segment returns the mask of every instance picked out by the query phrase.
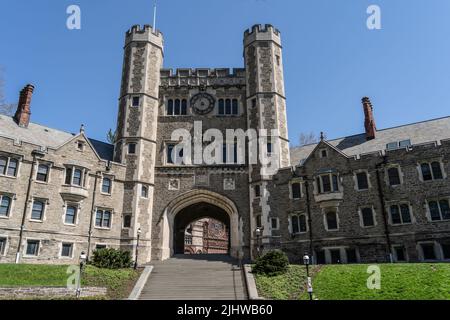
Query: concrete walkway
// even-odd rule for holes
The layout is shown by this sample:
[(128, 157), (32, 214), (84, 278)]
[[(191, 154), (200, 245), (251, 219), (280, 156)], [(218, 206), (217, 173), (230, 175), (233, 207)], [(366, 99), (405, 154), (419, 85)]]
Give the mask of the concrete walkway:
[(217, 255), (180, 255), (166, 261), (151, 263), (154, 267), (139, 297), (140, 300), (242, 300), (247, 299), (244, 284), (242, 278), (242, 271), (238, 268), (235, 260), (229, 256)]

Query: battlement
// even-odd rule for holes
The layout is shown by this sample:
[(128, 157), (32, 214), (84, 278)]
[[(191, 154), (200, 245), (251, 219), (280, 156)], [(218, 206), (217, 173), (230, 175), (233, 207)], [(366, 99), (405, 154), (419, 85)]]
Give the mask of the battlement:
[(151, 25), (146, 25), (142, 26), (138, 25), (133, 25), (126, 33), (125, 42), (125, 46), (132, 42), (150, 42), (162, 48), (163, 48), (163, 34), (159, 30), (155, 30)]
[(281, 47), (281, 35), (280, 31), (273, 26), (269, 24), (262, 25), (260, 24), (255, 24), (252, 28), (248, 29), (244, 33), (244, 46), (247, 46), (256, 41), (271, 41), (275, 43)]
[(266, 24), (264, 25), (260, 24), (256, 24), (251, 27), (244, 32), (244, 37), (246, 37), (252, 34), (257, 33), (266, 33), (271, 32), (277, 35), (278, 37), (281, 34), (279, 30), (272, 25), (270, 24)]
[(176, 77), (217, 77), (215, 78), (224, 77), (232, 77), (245, 78), (245, 68), (233, 68), (231, 73), (229, 68), (179, 68), (174, 70), (169, 68), (167, 69), (161, 69), (161, 78)]
[(232, 71), (228, 68), (184, 68), (177, 69), (161, 69), (161, 86), (244, 86), (246, 82), (245, 76), (246, 72), (244, 68), (233, 68)]

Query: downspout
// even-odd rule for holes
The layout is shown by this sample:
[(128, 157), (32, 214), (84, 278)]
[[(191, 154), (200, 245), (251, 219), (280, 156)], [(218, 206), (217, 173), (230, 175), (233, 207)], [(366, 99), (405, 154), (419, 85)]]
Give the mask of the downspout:
[(43, 156), (46, 155), (42, 152), (38, 150), (34, 150), (32, 151), (33, 159), (31, 167), (30, 174), (25, 201), (21, 223), (19, 235), (19, 239), (17, 249), (15, 262), (17, 265), (20, 261), (20, 256), (22, 244), (24, 227), (25, 227), (25, 222), (28, 208), (28, 204), (31, 192), (31, 190), (34, 174), (34, 170), (37, 163), (36, 157), (39, 155)]
[(313, 257), (313, 261), (314, 260), (313, 247), (313, 240), (312, 221), (310, 204), (309, 185), (308, 180), (305, 181), (306, 200), (307, 210), (308, 220), (309, 236), (310, 238), (309, 255)]
[(92, 234), (93, 222), (95, 211), (95, 204), (97, 189), (98, 177), (101, 173), (102, 172), (97, 172), (95, 173), (94, 186), (93, 195), (91, 208), (91, 212), (89, 228), (88, 239), (87, 257), (87, 261), (89, 261), (90, 253), (91, 242)]
[(382, 213), (385, 232), (386, 239), (387, 243), (387, 251), (389, 254), (389, 260), (392, 264), (393, 260), (393, 257), (391, 249), (392, 248), (387, 217), (387, 213), (385, 207), (384, 193), (383, 192), (381, 180), (380, 173), (379, 171), (382, 165), (386, 164), (386, 158), (384, 155), (383, 160), (383, 162), (376, 165), (377, 184), (378, 186), (378, 193), (381, 206)]

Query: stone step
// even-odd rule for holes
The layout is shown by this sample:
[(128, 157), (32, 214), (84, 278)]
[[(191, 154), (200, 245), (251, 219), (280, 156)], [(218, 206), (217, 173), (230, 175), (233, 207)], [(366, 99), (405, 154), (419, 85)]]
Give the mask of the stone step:
[(242, 300), (246, 299), (246, 292), (242, 278), (242, 272), (237, 266), (235, 260), (229, 256), (217, 255), (211, 256), (175, 256), (174, 258), (161, 262), (152, 263), (154, 268), (142, 291), (139, 299), (143, 300)]

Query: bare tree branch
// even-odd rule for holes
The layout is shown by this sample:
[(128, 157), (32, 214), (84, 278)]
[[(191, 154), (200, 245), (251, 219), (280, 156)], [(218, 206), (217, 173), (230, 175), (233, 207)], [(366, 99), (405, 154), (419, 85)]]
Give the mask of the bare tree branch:
[(301, 133), (299, 137), (299, 145), (302, 146), (310, 144), (317, 143), (319, 140), (319, 138), (312, 132), (308, 133)]
[(6, 103), (5, 99), (4, 88), (3, 70), (3, 69), (0, 65), (0, 114), (11, 116), (13, 115), (16, 108), (16, 104)]

